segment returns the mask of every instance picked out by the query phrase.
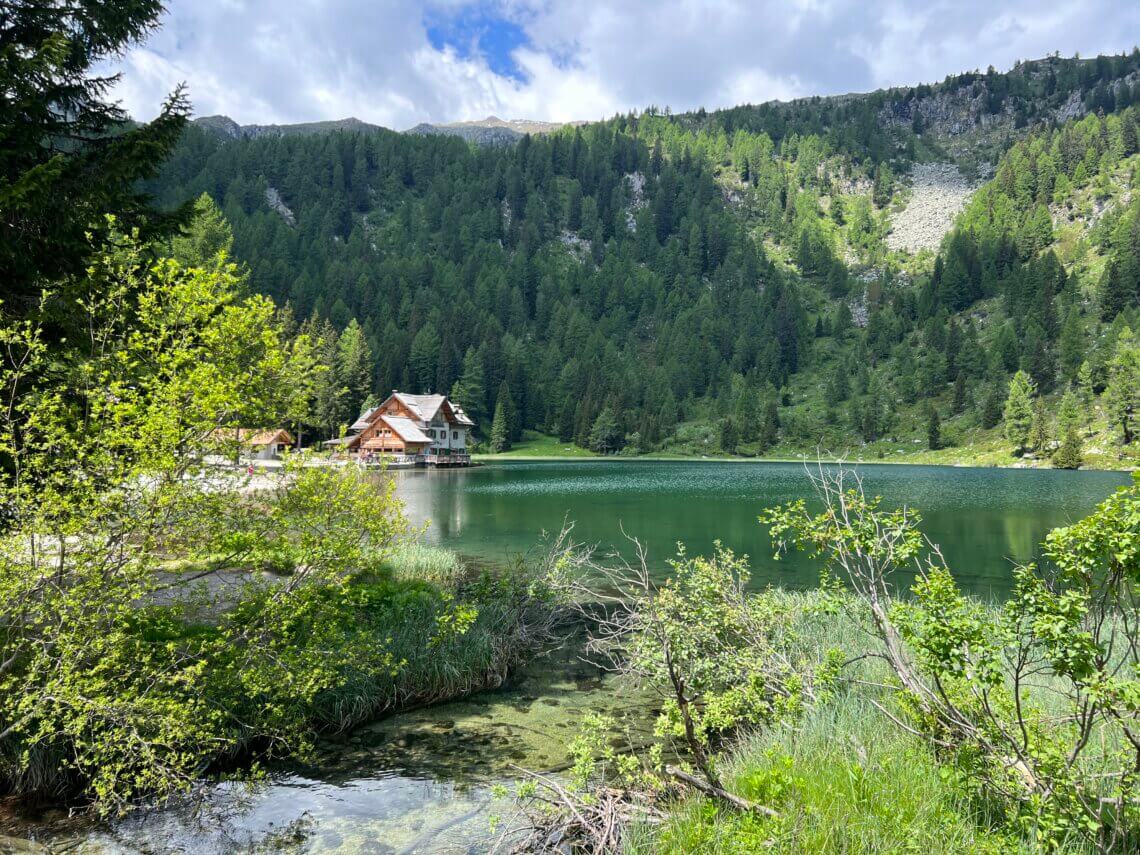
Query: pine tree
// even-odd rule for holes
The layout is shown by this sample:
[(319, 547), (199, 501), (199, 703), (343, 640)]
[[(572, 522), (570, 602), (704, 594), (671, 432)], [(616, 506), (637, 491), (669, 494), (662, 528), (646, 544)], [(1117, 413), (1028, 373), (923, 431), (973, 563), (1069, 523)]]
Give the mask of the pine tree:
[(725, 452), (731, 454), (735, 454), (739, 443), (739, 433), (736, 422), (732, 417), (721, 420), (719, 434), (719, 441), (720, 449)]
[(186, 267), (212, 267), (230, 260), (234, 239), (231, 227), (211, 197), (203, 192), (194, 203), (193, 217), (182, 229), (180, 233), (171, 238), (168, 248), (170, 256)]
[(777, 403), (774, 397), (769, 397), (764, 406), (763, 413), (757, 438), (761, 452), (775, 445), (778, 439), (780, 426)]
[(1103, 396), (1110, 422), (1117, 431), (1124, 445), (1130, 444), (1134, 438), (1134, 421), (1140, 409), (1140, 347), (1135, 343), (1132, 331), (1126, 327), (1119, 333), (1115, 352), (1108, 368), (1109, 378)]
[(428, 321), (417, 333), (413, 340), (409, 358), (409, 367), (415, 392), (426, 393), (431, 391), (435, 381), (441, 343), (435, 325)]
[(1035, 393), (1033, 382), (1024, 371), (1018, 371), (1011, 380), (1003, 414), (1005, 425), (1005, 437), (1015, 447), (1015, 454), (1021, 454), (1029, 445), (1029, 439), (1034, 417), (1032, 401)]
[(981, 423), (983, 428), (990, 429), (996, 426), (1001, 422), (1003, 410), (1003, 398), (1001, 389), (997, 384), (993, 384), (990, 388), (983, 403), (981, 415)]
[(180, 88), (172, 93), (152, 123), (129, 126), (122, 107), (105, 100), (117, 78), (101, 71), (104, 66), (140, 42), (156, 27), (163, 9), (161, 0), (79, 0), (63, 4), (56, 0), (26, 0), (4, 4), (0, 19), (0, 128), (4, 128), (0, 172), (0, 279), (6, 292), (6, 311), (39, 310), (34, 302), (26, 303), (47, 282), (61, 282), (84, 270), (93, 246), (102, 245), (107, 230), (106, 215), (114, 215), (122, 232), (138, 225), (148, 239), (169, 233), (190, 214), (188, 207), (175, 217), (163, 217), (153, 210), (139, 183), (153, 177), (181, 137), (190, 107)]
[(512, 442), (522, 434), (519, 428), (520, 418), (506, 378), (500, 384), (496, 399), (496, 416), (500, 405), (502, 406), (506, 424), (508, 443)]
[(476, 425), (482, 425), (486, 420), (487, 413), (485, 408), (486, 386), (482, 361), (474, 349), (469, 347), (464, 358), (462, 375), (452, 387), (450, 397), (461, 406)]
[(1077, 429), (1070, 429), (1065, 436), (1065, 440), (1057, 450), (1053, 458), (1053, 463), (1057, 468), (1066, 469), (1079, 469), (1083, 462), (1083, 449), (1081, 439)]
[(938, 450), (941, 446), (941, 426), (939, 414), (935, 407), (931, 406), (929, 408), (927, 423), (927, 436), (928, 448), (931, 450)]
[(1044, 453), (1047, 449), (1052, 436), (1044, 398), (1039, 396), (1034, 406), (1033, 419), (1030, 431), (1029, 442), (1030, 447), (1037, 453)]
[(599, 414), (590, 431), (589, 438), (589, 446), (593, 451), (605, 454), (620, 450), (622, 443), (622, 438), (619, 426), (612, 408), (605, 407)]
[(1080, 431), (1085, 427), (1086, 417), (1082, 411), (1082, 407), (1077, 395), (1071, 389), (1066, 391), (1062, 397), (1058, 410), (1057, 426), (1059, 435), (1067, 438), (1069, 433), (1073, 431)]
[(956, 414), (963, 412), (967, 407), (968, 390), (965, 371), (959, 370), (956, 377), (953, 391), (952, 408), (952, 412)]
[(344, 426), (348, 414), (346, 406), (347, 391), (342, 382), (339, 367), (338, 337), (333, 327), (326, 321), (320, 326), (317, 337), (319, 362), (322, 368), (315, 396), (314, 413), (317, 424), (328, 438), (334, 438)]
[(337, 361), (336, 366), (340, 384), (345, 390), (345, 407), (350, 418), (355, 418), (362, 410), (363, 403), (372, 390), (372, 354), (363, 330), (354, 318), (340, 335), (337, 346)]
[(1073, 306), (1066, 317), (1065, 323), (1062, 329), (1059, 344), (1061, 370), (1065, 380), (1071, 382), (1075, 380), (1085, 356), (1085, 336), (1078, 309)]
[(492, 453), (500, 453), (510, 449), (509, 422), (505, 403), (501, 399), (496, 405), (490, 436), (490, 445)]

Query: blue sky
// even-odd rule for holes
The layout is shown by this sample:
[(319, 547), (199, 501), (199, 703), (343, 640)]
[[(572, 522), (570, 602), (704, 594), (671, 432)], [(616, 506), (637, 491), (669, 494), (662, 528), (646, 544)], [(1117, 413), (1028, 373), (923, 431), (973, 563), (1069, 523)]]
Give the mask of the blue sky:
[(428, 9), (424, 16), (425, 31), (430, 45), (438, 51), (453, 50), (460, 59), (477, 62), (482, 60), (493, 74), (524, 82), (527, 77), (514, 58), (514, 51), (531, 44), (522, 26), (506, 17), (492, 4), (481, 3), (458, 9)]
[(358, 0), (169, 0), (162, 28), (116, 63), (123, 76), (116, 93), (130, 112), (142, 120), (154, 115), (167, 92), (184, 80), (198, 115), (224, 113), (243, 123), (299, 122), (353, 116), (400, 130), (422, 121), (443, 122), (497, 116), (550, 120), (595, 119), (653, 104), (683, 110), (936, 81), (951, 73), (989, 66), (1008, 69), (1015, 61), (1059, 51), (1064, 55), (1125, 52), (1140, 42), (1140, 3), (1115, 0), (1052, 2), (1045, 0)]

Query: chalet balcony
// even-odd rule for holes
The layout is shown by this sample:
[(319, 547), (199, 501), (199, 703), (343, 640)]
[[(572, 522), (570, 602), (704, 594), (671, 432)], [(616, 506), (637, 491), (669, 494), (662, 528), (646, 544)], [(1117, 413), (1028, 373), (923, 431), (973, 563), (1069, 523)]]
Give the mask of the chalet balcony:
[(470, 465), (470, 455), (465, 453), (453, 453), (447, 454), (428, 453), (421, 455), (418, 458), (423, 464), (431, 466), (465, 466)]

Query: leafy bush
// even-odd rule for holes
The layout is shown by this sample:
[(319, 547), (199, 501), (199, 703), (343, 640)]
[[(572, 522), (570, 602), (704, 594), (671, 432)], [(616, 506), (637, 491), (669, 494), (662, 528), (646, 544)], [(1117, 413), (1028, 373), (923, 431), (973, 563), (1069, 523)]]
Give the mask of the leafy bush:
[[(843, 474), (821, 473), (816, 482), (825, 503), (823, 514), (809, 514), (802, 500), (764, 515), (781, 547), (792, 541), (828, 560), (866, 605), (881, 646), (875, 653), (890, 663), (898, 704), (877, 706), (900, 726), (921, 735), (934, 750), (978, 789), (979, 796), (1002, 807), (1008, 820), (1041, 846), (1050, 850), (1081, 840), (1102, 851), (1133, 851), (1137, 844), (1138, 801), (1134, 769), (1140, 767), (1140, 610), (1140, 478), (1105, 501), (1086, 520), (1051, 532), (1043, 548), (1054, 572), (1046, 573), (1031, 565), (1018, 567), (1013, 598), (996, 613), (961, 594), (939, 552), (918, 532), (919, 517), (911, 510), (884, 512), (858, 488), (846, 489)], [(894, 571), (909, 566), (917, 573), (912, 600), (897, 599), (893, 584)]]

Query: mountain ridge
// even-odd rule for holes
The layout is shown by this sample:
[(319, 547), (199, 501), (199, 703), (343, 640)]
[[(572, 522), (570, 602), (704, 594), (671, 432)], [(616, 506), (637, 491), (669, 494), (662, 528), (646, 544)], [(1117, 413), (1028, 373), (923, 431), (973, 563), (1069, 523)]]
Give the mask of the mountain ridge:
[(355, 117), (296, 123), (266, 124), (242, 124), (224, 114), (193, 118), (193, 124), (227, 139), (256, 139), (264, 137), (283, 137), (297, 135), (313, 135), (340, 131), (370, 133), (393, 133), (455, 136), (480, 145), (497, 145), (515, 143), (527, 134), (549, 134), (566, 126), (585, 125), (584, 121), (556, 122), (522, 119), (504, 120), (492, 115), (483, 119), (440, 123), (423, 122), (402, 131), (363, 121)]

